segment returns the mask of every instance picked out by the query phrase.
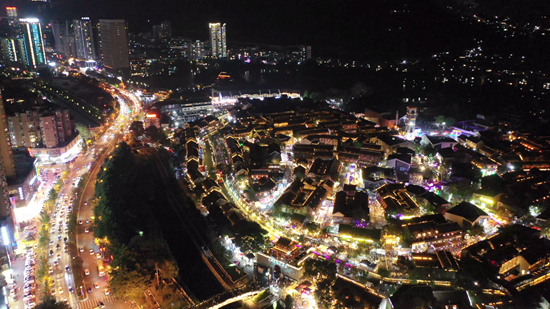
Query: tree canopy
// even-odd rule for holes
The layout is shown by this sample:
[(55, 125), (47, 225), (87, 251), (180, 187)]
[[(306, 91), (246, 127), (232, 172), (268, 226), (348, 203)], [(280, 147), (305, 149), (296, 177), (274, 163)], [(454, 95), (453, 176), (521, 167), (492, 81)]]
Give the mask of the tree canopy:
[(36, 309), (69, 309), (71, 308), (67, 302), (57, 302), (53, 296), (46, 296), (41, 303), (34, 307)]

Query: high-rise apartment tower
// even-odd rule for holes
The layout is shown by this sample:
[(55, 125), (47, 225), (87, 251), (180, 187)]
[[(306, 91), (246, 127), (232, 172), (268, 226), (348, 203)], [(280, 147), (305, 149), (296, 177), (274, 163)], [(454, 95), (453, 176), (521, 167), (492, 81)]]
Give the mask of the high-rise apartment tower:
[(44, 48), (43, 39), (42, 28), (39, 20), (35, 18), (29, 18), (25, 19), (20, 19), (21, 32), (23, 36), (24, 40), (24, 47), (27, 65), (35, 67), (37, 66), (46, 64), (46, 57)]
[(227, 54), (226, 31), (226, 24), (214, 23), (209, 24), (210, 35), (210, 39), (211, 53), (212, 57), (217, 58), (227, 58)]
[(92, 29), (92, 23), (89, 17), (83, 17), (79, 20), (73, 20), (73, 28), (74, 38), (76, 49), (76, 54), (77, 58), (85, 60), (96, 60), (95, 47)]
[(99, 30), (103, 62), (106, 70), (114, 74), (129, 75), (130, 69), (129, 53), (126, 24), (125, 21), (120, 19), (99, 19)]

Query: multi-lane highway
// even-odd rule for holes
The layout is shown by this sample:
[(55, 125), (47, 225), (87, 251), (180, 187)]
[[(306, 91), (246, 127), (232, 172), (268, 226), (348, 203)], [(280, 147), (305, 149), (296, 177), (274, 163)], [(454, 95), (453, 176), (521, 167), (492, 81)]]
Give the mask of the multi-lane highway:
[[(82, 291), (87, 296), (85, 300), (79, 304), (79, 308), (87, 309), (97, 307), (101, 301), (106, 307), (115, 300), (110, 293), (108, 286), (108, 281), (106, 271), (100, 275), (98, 267), (98, 262), (103, 258), (94, 240), (94, 236), (91, 227), (93, 220), (93, 211), (91, 201), (94, 195), (97, 173), (101, 165), (97, 164), (91, 174), (82, 194), (81, 204), (77, 216), (77, 233), (76, 238), (78, 251), (83, 262), (83, 268), (85, 269), (84, 278), (84, 285), (77, 288)], [(112, 151), (118, 141), (120, 141), (120, 135), (113, 132), (105, 138), (103, 146), (107, 149), (102, 156), (97, 159), (101, 163), (107, 155)]]
[(94, 165), (93, 169), (89, 178), (83, 190), (77, 215), (77, 232), (76, 239), (78, 251), (83, 261), (84, 275), (84, 286), (76, 288), (83, 291), (87, 298), (80, 302), (78, 308), (85, 309), (94, 308), (103, 304), (107, 308), (120, 308), (124, 307), (124, 303), (115, 299), (109, 292), (107, 272), (100, 274), (98, 267), (98, 262), (103, 258), (95, 242), (93, 232), (91, 228), (93, 220), (93, 210), (91, 201), (95, 192), (95, 183), (97, 178), (97, 174), (101, 166), (100, 162), (104, 162), (105, 158), (112, 152), (118, 142), (122, 140), (123, 135), (128, 128), (133, 118), (138, 114), (141, 107), (139, 102), (135, 96), (130, 96), (125, 93), (117, 91), (120, 104), (120, 109), (119, 116), (115, 122), (95, 146), (102, 154), (95, 159), (98, 164)]
[[(106, 271), (100, 275), (98, 268), (98, 261), (103, 261), (103, 257), (95, 243), (92, 229), (93, 219), (93, 210), (89, 202), (93, 197), (96, 177), (101, 164), (107, 156), (121, 139), (123, 131), (127, 129), (135, 114), (139, 111), (140, 105), (136, 97), (119, 93), (120, 110), (116, 121), (88, 151), (78, 157), (72, 165), (68, 180), (62, 188), (52, 219), (51, 242), (48, 251), (54, 285), (52, 292), (58, 301), (68, 301), (72, 308), (90, 309), (105, 305), (105, 308), (119, 308), (123, 306), (110, 293)], [(70, 251), (68, 247), (68, 228), (69, 214), (74, 208), (77, 213), (76, 243), (77, 253), (83, 261), (84, 275), (84, 285), (75, 286), (71, 265)], [(80, 177), (90, 169), (95, 160), (98, 164), (94, 165), (80, 199), (72, 195), (73, 188), (77, 185)], [(72, 205), (80, 201), (81, 205)], [(129, 110), (128, 105), (134, 107)]]
[[(81, 155), (74, 163), (69, 175), (69, 179), (62, 188), (58, 202), (52, 216), (52, 225), (50, 246), (48, 250), (54, 286), (53, 292), (58, 301), (67, 300), (73, 309), (82, 307), (78, 302), (77, 293), (82, 295), (86, 298), (96, 297), (100, 293), (104, 295), (103, 289), (107, 286), (105, 278), (99, 278), (97, 271), (97, 248), (94, 244), (93, 235), (91, 231), (92, 223), (92, 216), (90, 212), (85, 212), (78, 217), (77, 223), (77, 243), (78, 253), (84, 262), (84, 268), (90, 269), (90, 276), (85, 276), (85, 287), (75, 286), (72, 273), (71, 264), (72, 257), (68, 247), (68, 232), (69, 212), (73, 210), (73, 202), (79, 201), (72, 193), (80, 178), (89, 168), (91, 163), (96, 159), (96, 155), (105, 147), (109, 147), (114, 140), (109, 130), (85, 155)], [(94, 283), (99, 283), (100, 288), (95, 288)], [(88, 288), (92, 288), (92, 293), (88, 293)], [(81, 253), (80, 248), (85, 248)], [(93, 250), (93, 256), (89, 250)], [(99, 304), (95, 303), (94, 308)]]

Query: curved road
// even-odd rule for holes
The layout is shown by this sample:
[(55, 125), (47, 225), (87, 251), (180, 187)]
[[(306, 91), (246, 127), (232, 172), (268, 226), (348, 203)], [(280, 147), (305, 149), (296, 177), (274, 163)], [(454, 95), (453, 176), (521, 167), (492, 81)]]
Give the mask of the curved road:
[[(93, 233), (85, 230), (90, 229), (93, 221), (93, 210), (89, 202), (93, 197), (95, 193), (95, 184), (99, 170), (106, 157), (113, 151), (117, 143), (122, 140), (123, 130), (128, 128), (134, 114), (138, 112), (139, 108), (139, 103), (133, 98), (128, 98), (126, 95), (119, 92), (120, 103), (121, 107), (118, 118), (113, 125), (97, 143), (96, 148), (98, 152), (100, 148), (104, 151), (100, 157), (96, 159), (96, 163), (86, 184), (82, 193), (81, 203), (78, 209), (77, 218), (77, 230), (76, 241), (80, 256), (83, 261), (83, 268), (88, 270), (89, 275), (83, 274), (84, 285), (76, 290), (87, 298), (79, 303), (78, 308), (83, 309), (89, 309), (97, 307), (100, 301), (104, 303), (106, 308), (120, 308), (127, 307), (123, 301), (117, 300), (109, 293), (107, 276), (100, 277), (98, 269), (97, 262), (101, 257), (98, 246), (95, 243)], [(128, 106), (130, 104), (135, 106), (131, 114)]]

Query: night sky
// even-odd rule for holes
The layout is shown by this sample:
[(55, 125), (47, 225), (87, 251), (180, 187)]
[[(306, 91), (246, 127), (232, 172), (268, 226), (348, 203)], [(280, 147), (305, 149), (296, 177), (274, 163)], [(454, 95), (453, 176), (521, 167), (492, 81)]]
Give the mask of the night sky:
[[(129, 32), (150, 31), (151, 27), (165, 19), (171, 20), (174, 35), (194, 39), (206, 40), (208, 36), (207, 22), (227, 22), (227, 35), (230, 46), (236, 43), (251, 43), (281, 45), (313, 45), (315, 51), (345, 57), (374, 57), (382, 55), (421, 57), (435, 52), (459, 49), (470, 44), (472, 38), (479, 29), (465, 25), (459, 18), (444, 11), (445, 6), (455, 4), (454, 0), (441, 1), (421, 0), (371, 0), (367, 1), (285, 0), (203, 0), (199, 1), (173, 0), (55, 0), (47, 4), (30, 3), (21, 4), (22, 0), (0, 0), (1, 6), (14, 5), (26, 12), (44, 19), (69, 19), (88, 16), (94, 19), (103, 18), (123, 18), (129, 21)], [(548, 1), (532, 0), (527, 4), (519, 0), (485, 0), (482, 7), (495, 13), (510, 12), (528, 18), (530, 14), (549, 11)]]

